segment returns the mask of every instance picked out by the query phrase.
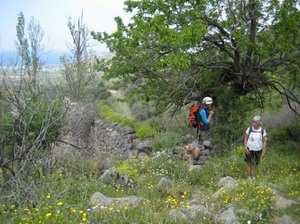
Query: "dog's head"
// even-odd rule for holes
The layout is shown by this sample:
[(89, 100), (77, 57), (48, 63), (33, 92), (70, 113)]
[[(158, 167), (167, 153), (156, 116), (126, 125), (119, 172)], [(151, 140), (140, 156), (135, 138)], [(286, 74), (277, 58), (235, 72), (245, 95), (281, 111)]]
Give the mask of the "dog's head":
[(192, 155), (194, 153), (195, 149), (195, 145), (193, 144), (189, 144), (185, 146), (186, 152), (187, 154)]

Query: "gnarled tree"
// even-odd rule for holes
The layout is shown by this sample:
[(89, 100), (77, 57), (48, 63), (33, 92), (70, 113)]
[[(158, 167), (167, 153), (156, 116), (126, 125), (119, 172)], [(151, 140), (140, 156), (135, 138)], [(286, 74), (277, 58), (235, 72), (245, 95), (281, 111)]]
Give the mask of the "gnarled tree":
[[(300, 13), (297, 1), (291, 0), (276, 1), (242, 0), (224, 1), (204, 0), (192, 0), (188, 1), (176, 0), (145, 0), (137, 1), (129, 0), (125, 2), (127, 12), (135, 12), (131, 23), (125, 25), (120, 17), (115, 18), (117, 25), (117, 31), (111, 34), (103, 32), (92, 32), (93, 37), (102, 43), (106, 43), (109, 48), (115, 55), (110, 61), (98, 61), (99, 69), (105, 72), (106, 78), (112, 78), (117, 77), (140, 86), (140, 90), (147, 99), (158, 99), (166, 105), (174, 105), (178, 108), (192, 100), (200, 99), (207, 94), (217, 98), (217, 103), (221, 104), (224, 98), (224, 108), (228, 102), (225, 98), (230, 96), (230, 107), (236, 107), (239, 100), (262, 106), (266, 101), (267, 93), (275, 91), (285, 98), (296, 114), (300, 115), (296, 108), (300, 105), (299, 94), (299, 75), (300, 69), (298, 60), (300, 56)], [(249, 108), (245, 106), (244, 111)]]

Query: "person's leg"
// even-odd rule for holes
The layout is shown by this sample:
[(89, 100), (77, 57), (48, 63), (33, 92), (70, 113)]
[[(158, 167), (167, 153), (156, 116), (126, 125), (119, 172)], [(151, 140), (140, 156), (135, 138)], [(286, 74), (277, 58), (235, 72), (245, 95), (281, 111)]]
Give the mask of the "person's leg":
[(257, 173), (258, 167), (258, 165), (254, 164), (252, 167), (252, 178), (255, 178)]
[(199, 160), (201, 153), (201, 152), (200, 148), (196, 147), (195, 146), (194, 155), (193, 159), (195, 160)]
[(201, 152), (201, 150), (204, 150), (205, 148), (203, 144), (204, 140), (204, 137), (206, 133), (205, 131), (201, 131), (199, 130), (198, 136), (197, 145), (194, 151), (193, 164), (194, 165), (200, 165), (204, 164), (204, 162), (200, 160)]
[(251, 150), (249, 155), (245, 154), (246, 168), (247, 173), (249, 178), (252, 178), (253, 176), (253, 168), (254, 162), (253, 164), (254, 160), (254, 155), (253, 150), (252, 152)]
[(260, 158), (262, 151), (256, 151), (258, 152), (254, 152), (253, 162), (252, 165), (253, 163), (252, 168), (252, 177), (255, 178), (257, 174), (258, 170), (258, 166), (260, 162)]
[(200, 148), (198, 149), (203, 150), (204, 149), (204, 145), (203, 144), (205, 136), (207, 132), (203, 131), (200, 131), (200, 129), (198, 135), (197, 148)]
[(246, 168), (248, 176), (248, 177), (252, 177), (252, 168), (251, 163), (246, 162), (248, 163), (246, 163)]

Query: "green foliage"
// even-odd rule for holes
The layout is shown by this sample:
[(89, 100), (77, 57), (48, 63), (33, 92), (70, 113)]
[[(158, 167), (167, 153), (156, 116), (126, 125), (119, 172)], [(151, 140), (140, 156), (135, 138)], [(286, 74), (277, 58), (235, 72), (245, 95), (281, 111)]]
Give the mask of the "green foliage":
[(150, 138), (154, 137), (154, 136), (156, 133), (155, 129), (145, 124), (139, 124), (137, 123), (133, 120), (129, 118), (126, 118), (122, 117), (115, 112), (114, 111), (108, 104), (104, 103), (100, 106), (100, 110), (99, 115), (104, 118), (108, 119), (111, 121), (120, 123), (123, 126), (128, 126), (134, 128), (138, 137), (142, 139)]
[(4, 182), (3, 186), (8, 187), (16, 195), (16, 201), (20, 204), (25, 203), (28, 197), (35, 198), (34, 192), (26, 193), (19, 191), (18, 187), (13, 182), (9, 181), (12, 177), (22, 185), (31, 185), (31, 179), (44, 173), (48, 163), (43, 160), (48, 151), (61, 133), (65, 112), (63, 107), (62, 100), (58, 99), (53, 101), (33, 97), (30, 101), (20, 105), (15, 110), (13, 115), (9, 113), (5, 114), (0, 119), (0, 130), (1, 136), (0, 140), (1, 148), (0, 166), (2, 169)]
[(114, 111), (111, 107), (105, 104), (104, 104), (100, 106), (100, 111), (99, 113), (100, 117), (108, 119), (113, 122), (120, 122), (122, 121), (122, 117), (116, 113)]
[(140, 98), (148, 102), (152, 100), (162, 108), (173, 106), (178, 109), (189, 102), (200, 99), (207, 95), (212, 96), (215, 100), (217, 122), (220, 124), (217, 135), (224, 136), (226, 142), (230, 142), (237, 137), (244, 127), (244, 115), (248, 116), (250, 110), (259, 108), (263, 109), (270, 97), (265, 92), (275, 92), (294, 103), (289, 105), (299, 105), (299, 68), (297, 60), (299, 56), (299, 9), (294, 1), (270, 1), (266, 2), (258, 1), (251, 1), (241, 5), (238, 1), (220, 3), (216, 1), (195, 1), (189, 2), (168, 0), (164, 1), (134, 1), (128, 0), (125, 4), (127, 11), (135, 13), (130, 24), (125, 25), (120, 17), (116, 18), (117, 30), (112, 34), (92, 32), (92, 36), (101, 43), (105, 43), (115, 55), (111, 60), (98, 61), (97, 68), (104, 72), (105, 79), (113, 79), (117, 78), (128, 85), (133, 85)]
[(238, 140), (243, 134), (245, 130), (250, 124), (251, 119), (248, 120), (249, 115), (252, 113), (253, 109), (257, 107), (258, 102), (253, 99), (247, 99), (248, 96), (242, 96), (237, 92), (232, 89), (221, 89), (216, 90), (215, 102), (212, 106), (212, 110), (214, 111), (214, 115), (211, 122), (211, 128), (210, 134), (216, 143), (222, 147)]
[[(28, 125), (28, 130), (30, 134), (34, 133), (35, 135), (33, 136), (34, 140), (40, 133), (43, 129), (45, 124), (45, 119), (49, 119), (47, 122), (50, 124), (47, 130), (46, 138), (49, 143), (56, 140), (61, 130), (63, 122), (62, 121), (64, 111), (62, 101), (58, 99), (52, 102), (47, 100), (37, 101), (38, 102), (33, 101), (25, 111), (24, 116), (25, 120), (28, 121), (29, 127)], [(48, 112), (51, 111), (51, 114)]]
[(111, 93), (108, 91), (106, 86), (104, 82), (102, 81), (100, 81), (96, 87), (91, 90), (91, 93), (94, 97), (95, 98), (99, 100), (104, 100), (111, 96)]
[[(0, 126), (1, 134), (2, 138), (6, 141), (8, 141), (8, 139), (11, 139), (14, 132), (14, 125), (16, 121), (16, 117), (15, 117), (10, 113), (5, 113), (0, 119)], [(19, 137), (18, 139), (14, 139), (17, 141), (20, 141)]]
[(155, 129), (151, 128), (150, 126), (141, 124), (142, 125), (136, 125), (135, 130), (138, 137), (142, 139), (145, 139), (154, 137), (156, 133)]
[(158, 132), (155, 136), (153, 140), (154, 140), (154, 148), (153, 146), (154, 151), (165, 151), (177, 145), (178, 145), (180, 136), (177, 132), (173, 131), (168, 131), (164, 132)]
[[(14, 144), (21, 146), (22, 142), (24, 141), (24, 137), (26, 137), (28, 142), (32, 143), (36, 140), (38, 140), (41, 133), (41, 131), (45, 132), (44, 141), (43, 145), (44, 147), (50, 144), (57, 139), (61, 129), (62, 125), (63, 110), (62, 105), (62, 101), (58, 99), (52, 102), (47, 100), (35, 101), (36, 100), (31, 101), (27, 108), (25, 109), (19, 117), (15, 117), (10, 113), (6, 113), (1, 119), (0, 117), (1, 131), (2, 135), (5, 136), (5, 141), (8, 147)], [(49, 126), (45, 127), (48, 122)], [(45, 131), (44, 129), (48, 129)], [(26, 132), (23, 131), (26, 130)]]
[(271, 132), (271, 137), (273, 141), (280, 142), (285, 142), (294, 141), (298, 143), (300, 142), (300, 122), (296, 122), (295, 124), (289, 125), (285, 127), (282, 127)]
[(131, 178), (136, 181), (139, 178), (138, 169), (131, 165), (133, 163), (127, 160), (124, 161), (123, 161), (119, 164), (114, 167), (115, 171), (118, 172), (125, 174), (130, 178)]
[(120, 123), (122, 125), (120, 126), (125, 126), (134, 127), (135, 125), (135, 121), (133, 119), (127, 118), (123, 118)]

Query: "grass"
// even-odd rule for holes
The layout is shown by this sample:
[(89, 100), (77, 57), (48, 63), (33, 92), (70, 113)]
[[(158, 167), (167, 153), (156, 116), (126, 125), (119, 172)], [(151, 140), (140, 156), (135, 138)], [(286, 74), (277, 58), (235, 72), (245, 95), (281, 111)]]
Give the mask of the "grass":
[[(89, 171), (80, 172), (72, 170), (58, 169), (43, 181), (46, 187), (41, 192), (40, 200), (33, 205), (19, 207), (13, 200), (1, 200), (0, 223), (177, 223), (185, 222), (172, 220), (169, 214), (170, 210), (175, 209), (190, 208), (189, 201), (196, 198), (203, 205), (215, 213), (222, 211), (229, 205), (233, 206), (237, 216), (241, 223), (247, 223), (250, 219), (251, 223), (271, 223), (272, 217), (287, 214), (291, 216), (295, 223), (300, 223), (299, 206), (282, 209), (274, 209), (274, 192), (272, 188), (275, 186), (282, 196), (299, 202), (300, 192), (300, 155), (295, 150), (297, 145), (293, 143), (282, 145), (269, 146), (267, 157), (260, 165), (260, 171), (255, 182), (251, 182), (246, 178), (242, 147), (235, 147), (222, 157), (210, 158), (206, 160), (206, 164), (202, 170), (191, 172), (183, 159), (169, 159), (167, 153), (163, 153), (157, 158), (148, 157), (143, 159), (133, 159), (121, 162), (116, 165), (115, 169), (126, 174), (137, 182), (137, 188), (130, 189), (107, 185), (101, 182), (94, 175), (85, 175)], [(130, 207), (119, 208), (105, 207), (96, 212), (89, 209), (89, 197), (96, 192), (100, 192), (109, 197), (119, 197), (133, 195), (146, 198), (148, 202), (136, 208)], [(239, 186), (231, 189), (220, 189), (217, 182), (224, 176), (230, 176), (239, 182)], [(166, 189), (159, 187), (157, 183), (163, 176), (172, 180), (174, 187)], [(198, 223), (216, 223), (213, 217), (206, 216)], [(218, 191), (219, 197), (214, 199), (210, 196)]]

